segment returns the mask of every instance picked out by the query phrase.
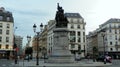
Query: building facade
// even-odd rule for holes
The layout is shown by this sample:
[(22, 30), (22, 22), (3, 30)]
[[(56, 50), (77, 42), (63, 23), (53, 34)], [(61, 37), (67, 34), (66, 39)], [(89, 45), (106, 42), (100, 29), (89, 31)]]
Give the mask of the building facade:
[(55, 28), (56, 21), (54, 20), (50, 20), (48, 23), (48, 27), (47, 25), (48, 29), (47, 40), (47, 54), (50, 55), (52, 54), (53, 44), (54, 44), (53, 39), (53, 35), (54, 35), (53, 31)]
[[(78, 14), (80, 13), (65, 13), (65, 17), (66, 16), (68, 21), (67, 28), (69, 31), (68, 35), (69, 37), (69, 50), (73, 52), (74, 53), (80, 53), (81, 57), (84, 57), (85, 55), (86, 43), (85, 28), (86, 23), (85, 23), (83, 18)], [(53, 40), (54, 36), (54, 32), (52, 31), (56, 28), (55, 24), (56, 26), (56, 21), (54, 20), (50, 20), (48, 23), (48, 35), (47, 40), (48, 38), (47, 43), (47, 49), (48, 47), (47, 51), (49, 56), (51, 54), (54, 42), (54, 38)]]
[(95, 32), (90, 32), (86, 37), (86, 42), (87, 40), (86, 44), (87, 42), (87, 56), (89, 56), (93, 58), (94, 56), (98, 56), (98, 35), (97, 31), (93, 31)]
[(47, 25), (45, 25), (43, 30), (40, 35), (40, 42), (39, 40), (40, 47), (39, 45), (42, 56), (46, 55), (47, 53), (47, 33), (48, 35), (47, 29)]
[(120, 58), (120, 19), (114, 18), (112, 18), (110, 19), (104, 23), (100, 25), (98, 29), (94, 30), (97, 32), (97, 43), (96, 43), (98, 46), (98, 51), (100, 55), (104, 54), (104, 53), (109, 55), (113, 57), (114, 58)]
[(18, 56), (22, 55), (23, 53), (22, 49), (23, 37), (19, 36), (16, 35), (15, 38), (15, 42), (18, 48), (18, 53), (17, 51)]
[(9, 58), (8, 57), (11, 53), (12, 50), (13, 52), (13, 36), (14, 38), (13, 33), (13, 28), (14, 30), (13, 26), (14, 22), (13, 17), (11, 12), (7, 11), (2, 7), (0, 7), (0, 57), (3, 58), (7, 58), (5, 57)]
[[(102, 46), (105, 46), (105, 52), (112, 56), (114, 58), (115, 58), (119, 57), (120, 59), (120, 19), (114, 18), (112, 18), (110, 19), (101, 25), (100, 24), (100, 28), (101, 30), (99, 31), (104, 30), (104, 41), (103, 39), (104, 45)], [(98, 43), (98, 47), (102, 47), (100, 46), (99, 45), (101, 45), (100, 39), (97, 41), (100, 43)], [(99, 51), (102, 51), (104, 49), (100, 48)], [(101, 33), (99, 33), (98, 36), (101, 36), (99, 34)]]
[(37, 36), (36, 35), (32, 38), (32, 42), (33, 54), (33, 58), (36, 58), (37, 50), (37, 39), (36, 41)]
[(85, 28), (86, 23), (85, 23), (83, 18), (82, 17), (79, 13), (65, 13), (65, 17), (66, 16), (69, 23), (68, 22), (68, 27), (67, 27), (69, 31), (69, 43), (70, 41), (69, 46), (69, 50), (73, 51), (73, 53), (77, 53), (81, 54), (81, 57), (84, 57), (85, 56), (86, 42)]

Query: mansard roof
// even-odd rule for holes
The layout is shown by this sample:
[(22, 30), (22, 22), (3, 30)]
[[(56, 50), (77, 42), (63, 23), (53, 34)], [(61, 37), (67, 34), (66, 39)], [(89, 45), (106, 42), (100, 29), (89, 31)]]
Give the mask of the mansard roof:
[(66, 13), (64, 14), (66, 17), (75, 18), (82, 18), (82, 16), (78, 13)]
[(109, 19), (107, 22), (110, 23), (113, 22), (111, 23), (116, 22), (120, 22), (120, 19), (114, 18)]
[(104, 23), (99, 26), (103, 26), (110, 23), (120, 23), (120, 19), (116, 18), (112, 18), (108, 20)]
[[(2, 18), (1, 17), (0, 21), (2, 21), (13, 22), (13, 17), (11, 12), (5, 10), (4, 7), (0, 7), (0, 15)], [(7, 18), (8, 16), (10, 20), (8, 21)]]

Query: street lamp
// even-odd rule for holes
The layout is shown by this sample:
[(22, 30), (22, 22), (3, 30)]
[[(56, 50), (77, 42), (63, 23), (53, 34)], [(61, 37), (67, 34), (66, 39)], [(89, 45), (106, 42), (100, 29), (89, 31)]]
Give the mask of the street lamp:
[(27, 46), (29, 46), (31, 40), (31, 36), (26, 35), (28, 36), (27, 37), (28, 42)]
[(15, 41), (16, 40), (15, 37), (15, 32), (17, 28), (18, 27), (15, 27), (14, 32), (14, 40), (13, 49), (14, 51), (12, 52), (14, 52), (15, 64), (17, 64), (17, 45)]
[(103, 50), (104, 58), (104, 64), (106, 64), (105, 52), (105, 43), (104, 42), (105, 38), (104, 40), (105, 35), (105, 31), (102, 31), (101, 36), (103, 37), (103, 41), (104, 51)]
[[(37, 27), (35, 23), (33, 26), (33, 29), (34, 33), (38, 34), (37, 35), (37, 39), (36, 37), (37, 41), (37, 50), (36, 61), (36, 65), (39, 65), (39, 56), (38, 58), (39, 52), (39, 38), (40, 32), (36, 32), (36, 26)], [(43, 28), (43, 24), (41, 22), (40, 29), (42, 33)]]
[[(28, 36), (27, 34), (28, 45), (27, 43), (27, 48), (28, 48), (31, 40), (31, 36)], [(29, 60), (29, 52), (28, 54), (28, 62)]]

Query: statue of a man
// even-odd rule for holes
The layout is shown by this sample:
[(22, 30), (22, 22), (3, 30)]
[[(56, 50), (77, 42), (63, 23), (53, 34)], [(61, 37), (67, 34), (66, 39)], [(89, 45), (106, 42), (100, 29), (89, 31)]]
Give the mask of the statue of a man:
[(62, 27), (66, 26), (67, 19), (66, 18), (64, 15), (64, 9), (63, 11), (62, 7), (59, 6), (59, 2), (57, 5), (57, 9), (58, 11), (56, 13), (56, 18), (55, 16), (56, 24), (57, 27)]
[(59, 12), (64, 13), (64, 9), (63, 11), (62, 7), (59, 6), (59, 2), (58, 4), (58, 7), (57, 8)]

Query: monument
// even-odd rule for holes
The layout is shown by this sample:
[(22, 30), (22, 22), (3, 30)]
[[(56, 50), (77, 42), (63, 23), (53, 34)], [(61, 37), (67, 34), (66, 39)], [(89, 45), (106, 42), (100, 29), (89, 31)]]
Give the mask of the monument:
[(49, 59), (48, 60), (49, 63), (73, 63), (74, 62), (74, 58), (70, 51), (69, 50), (69, 39), (68, 34), (69, 32), (67, 28), (67, 23), (68, 23), (67, 19), (64, 15), (64, 9), (63, 11), (62, 7), (59, 6), (59, 2), (58, 4), (58, 8), (57, 6), (58, 11), (56, 13), (56, 18), (55, 16), (56, 23), (56, 27), (53, 31), (54, 35), (53, 34), (53, 39), (54, 45), (53, 43), (52, 53)]
[(56, 28), (62, 28), (67, 27), (67, 23), (68, 23), (67, 19), (64, 15), (64, 9), (63, 11), (62, 7), (59, 6), (59, 2), (57, 7), (58, 11), (56, 13), (56, 18), (55, 16), (56, 24)]

